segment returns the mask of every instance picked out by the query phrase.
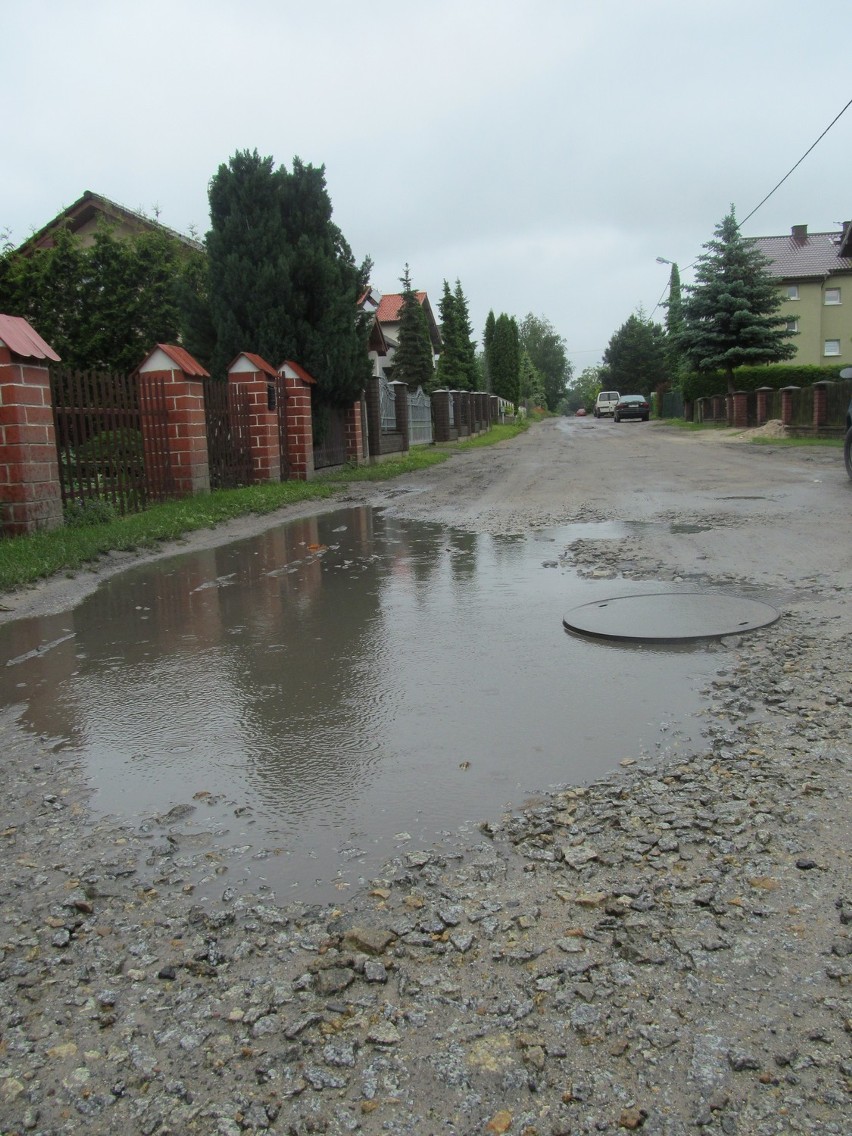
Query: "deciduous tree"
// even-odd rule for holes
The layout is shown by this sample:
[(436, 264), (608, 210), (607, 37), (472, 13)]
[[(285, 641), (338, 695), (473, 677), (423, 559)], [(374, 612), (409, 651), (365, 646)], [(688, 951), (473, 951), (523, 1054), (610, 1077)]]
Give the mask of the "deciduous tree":
[(669, 374), (664, 332), (662, 326), (647, 319), (641, 309), (638, 314), (633, 314), (612, 336), (603, 356), (603, 362), (607, 371), (607, 384), (621, 393), (641, 393), (647, 397), (662, 382), (667, 380)]
[(533, 365), (542, 377), (547, 410), (555, 411), (564, 395), (573, 370), (567, 357), (565, 341), (556, 331), (551, 323), (543, 316), (539, 317), (529, 313), (520, 324), (519, 329), (521, 346), (528, 354)]

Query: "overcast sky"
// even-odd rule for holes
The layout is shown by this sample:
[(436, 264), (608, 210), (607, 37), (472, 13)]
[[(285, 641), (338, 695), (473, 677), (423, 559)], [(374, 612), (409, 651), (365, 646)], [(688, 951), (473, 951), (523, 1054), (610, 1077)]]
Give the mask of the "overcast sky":
[[(397, 292), (404, 263), (437, 309), (444, 279), (462, 281), (478, 339), (489, 311), (546, 316), (565, 339), (576, 368), (597, 363), (613, 332), (640, 306), (650, 315), (665, 291), (669, 269), (658, 256), (689, 266), (732, 202), (743, 219), (799, 159), (852, 97), (846, 52), (852, 30), (850, 0), (825, 0), (813, 6), (792, 0), (421, 0), (415, 4), (358, 4), (345, 0), (148, 0), (131, 4), (122, 0), (0, 0), (4, 109), (0, 222), (17, 244), (89, 189), (132, 208), (158, 209), (161, 222), (181, 231), (209, 228), (207, 184), (236, 149), (255, 149), (289, 167), (294, 156), (325, 169), (334, 215), (358, 260), (372, 256), (377, 289)], [(829, 232), (852, 216), (852, 107), (744, 228), (746, 235), (785, 234), (794, 223)]]

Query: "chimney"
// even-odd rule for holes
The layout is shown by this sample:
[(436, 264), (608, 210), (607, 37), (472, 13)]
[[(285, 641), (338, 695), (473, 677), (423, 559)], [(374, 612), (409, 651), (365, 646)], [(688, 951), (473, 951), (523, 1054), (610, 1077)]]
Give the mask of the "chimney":
[(807, 228), (807, 224), (802, 225), (792, 225), (792, 239), (798, 243), (805, 243), (808, 237)]

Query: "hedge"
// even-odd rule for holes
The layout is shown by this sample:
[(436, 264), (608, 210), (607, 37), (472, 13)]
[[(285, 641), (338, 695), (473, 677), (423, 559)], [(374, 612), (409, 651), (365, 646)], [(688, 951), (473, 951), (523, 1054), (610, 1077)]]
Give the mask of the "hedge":
[[(809, 365), (773, 364), (760, 366), (744, 366), (734, 370), (734, 390), (752, 391), (760, 387), (769, 387), (775, 390), (788, 386), (808, 387), (819, 381), (836, 381), (842, 368), (838, 365), (824, 367)], [(682, 382), (683, 399), (690, 401), (703, 397), (728, 394), (727, 375), (722, 371), (686, 375)]]

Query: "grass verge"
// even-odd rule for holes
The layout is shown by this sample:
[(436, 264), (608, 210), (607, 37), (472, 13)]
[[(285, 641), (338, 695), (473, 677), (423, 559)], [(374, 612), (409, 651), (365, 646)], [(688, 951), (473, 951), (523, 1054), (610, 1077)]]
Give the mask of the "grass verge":
[(422, 470), (447, 460), (454, 452), (507, 440), (527, 428), (526, 423), (495, 426), (490, 432), (468, 441), (414, 449), (408, 456), (371, 466), (351, 467), (320, 475), (310, 482), (288, 481), (213, 492), (154, 505), (143, 512), (125, 515), (101, 524), (64, 526), (59, 529), (0, 540), (0, 592), (9, 592), (58, 573), (72, 574), (110, 552), (148, 550), (192, 532), (210, 528), (240, 516), (267, 514), (290, 505), (333, 498), (352, 482), (383, 481)]

